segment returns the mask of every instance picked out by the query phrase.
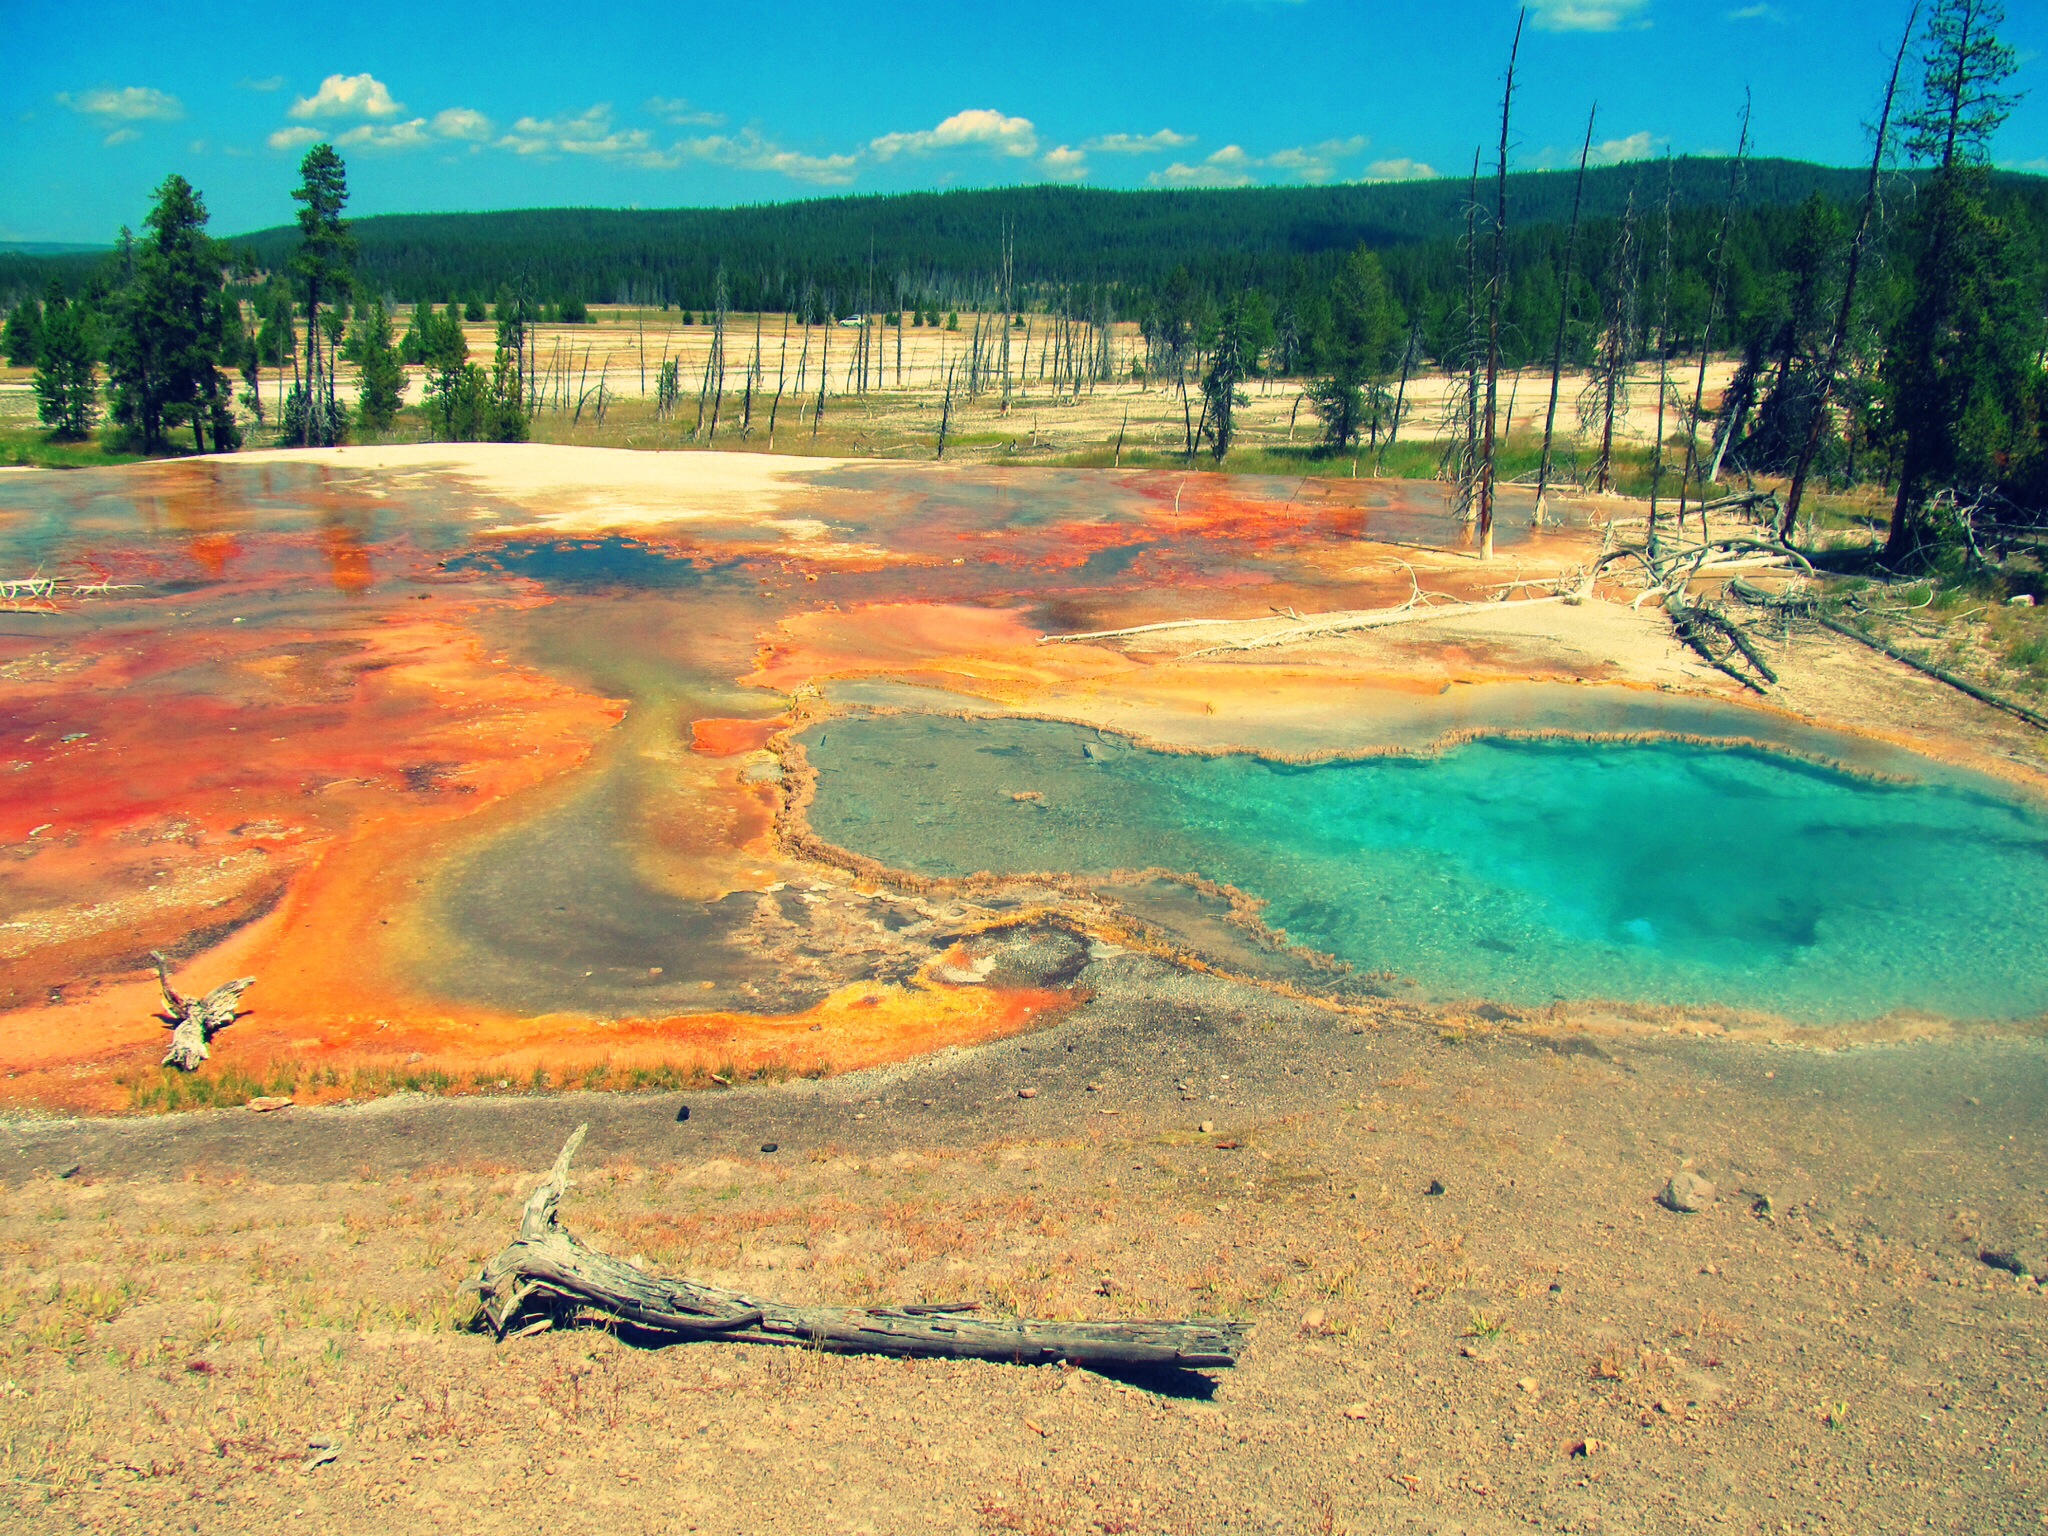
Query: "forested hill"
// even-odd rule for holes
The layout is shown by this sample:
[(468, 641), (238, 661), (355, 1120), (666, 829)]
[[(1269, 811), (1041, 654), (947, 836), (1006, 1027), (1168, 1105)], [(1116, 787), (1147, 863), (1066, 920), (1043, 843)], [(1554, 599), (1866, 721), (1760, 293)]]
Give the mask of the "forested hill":
[[(971, 286), (998, 267), (1006, 229), (1012, 233), (1016, 281), (1027, 286), (1098, 284), (1128, 292), (1149, 290), (1178, 266), (1208, 285), (1227, 276), (1277, 287), (1294, 261), (1368, 245), (1380, 250), (1453, 238), (1463, 229), (1468, 182), (1446, 178), (1414, 183), (1212, 190), (1111, 191), (1049, 186), (826, 199), (725, 209), (557, 209), (370, 217), (356, 221), (361, 278), (403, 300), (489, 293), (525, 273), (543, 293), (592, 301), (709, 302), (714, 272), (723, 264), (739, 307), (775, 302), (807, 281), (836, 292), (843, 307), (860, 303), (870, 264), (885, 289), (902, 273), (918, 291)], [(1814, 190), (1845, 202), (1860, 193), (1863, 173), (1782, 159), (1750, 162), (1744, 202), (1755, 208), (1795, 204)], [(1632, 192), (1645, 212), (1665, 196), (1666, 170), (1661, 161), (1594, 169), (1587, 177), (1586, 214), (1594, 220), (1619, 216)], [(1558, 224), (1569, 218), (1575, 175), (1569, 172), (1520, 173), (1509, 178), (1510, 227)], [(1728, 162), (1688, 157), (1671, 162), (1672, 197), (1681, 210), (1719, 204), (1728, 195)], [(240, 239), (268, 267), (279, 264), (297, 237), (282, 226)]]

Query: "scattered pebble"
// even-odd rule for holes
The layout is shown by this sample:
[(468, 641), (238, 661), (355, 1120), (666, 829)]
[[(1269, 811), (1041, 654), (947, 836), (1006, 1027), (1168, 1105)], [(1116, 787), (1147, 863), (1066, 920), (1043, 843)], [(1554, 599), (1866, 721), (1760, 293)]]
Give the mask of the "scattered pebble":
[(1325, 1318), (1325, 1312), (1319, 1308), (1315, 1308), (1305, 1313), (1301, 1320), (1301, 1327), (1305, 1330), (1319, 1330), (1323, 1325)]
[(1363, 1420), (1370, 1417), (1373, 1411), (1370, 1404), (1362, 1402), (1355, 1402), (1345, 1406), (1342, 1411), (1344, 1418), (1351, 1420)]
[(1444, 1196), (1447, 1192), (1447, 1185), (1439, 1178), (1433, 1178), (1424, 1192), (1425, 1196), (1434, 1197)]
[(760, 1149), (763, 1154), (771, 1154), (776, 1153), (779, 1149), (779, 1144), (774, 1142), (767, 1142), (762, 1144)]
[(1698, 1213), (1715, 1200), (1716, 1190), (1712, 1183), (1692, 1171), (1682, 1169), (1673, 1174), (1658, 1197), (1658, 1202), (1672, 1212), (1689, 1214)]
[(1212, 1134), (1215, 1129), (1214, 1122), (1208, 1121), (1199, 1122), (1198, 1129), (1199, 1133), (1204, 1134)]
[(247, 1101), (246, 1107), (251, 1111), (258, 1113), (268, 1113), (292, 1107), (293, 1101), (290, 1097), (254, 1097)]
[[(689, 1104), (683, 1104), (678, 1107), (675, 1117), (676, 1123), (683, 1123), (689, 1120), (691, 1111)], [(503, 1087), (505, 1084), (501, 1082), (499, 1086)]]
[(1020, 1099), (1034, 1099), (1038, 1094), (1038, 1090), (1034, 1087), (1026, 1087), (1018, 1090), (1017, 1095)]

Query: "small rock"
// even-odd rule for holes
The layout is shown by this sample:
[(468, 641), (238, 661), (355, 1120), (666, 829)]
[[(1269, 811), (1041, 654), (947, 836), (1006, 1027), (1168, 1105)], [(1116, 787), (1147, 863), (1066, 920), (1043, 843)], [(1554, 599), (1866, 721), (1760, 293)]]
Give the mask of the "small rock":
[(1104, 761), (1108, 755), (1107, 751), (1097, 743), (1091, 742), (1084, 742), (1081, 749), (1084, 757), (1090, 761)]
[(293, 1101), (290, 1097), (256, 1097), (248, 1100), (246, 1106), (250, 1111), (258, 1113), (268, 1113), (292, 1107)]
[(1017, 1096), (1021, 1099), (1034, 1099), (1038, 1094), (1038, 1089), (1034, 1087), (1027, 1087), (1017, 1090)]
[(338, 1435), (324, 1435), (311, 1438), (308, 1443), (310, 1455), (304, 1466), (307, 1471), (335, 1461), (346, 1446), (346, 1440)]
[(918, 1101), (922, 1107), (933, 1107), (936, 1101), (929, 1098), (925, 1098)]
[(1692, 1171), (1683, 1169), (1673, 1174), (1658, 1197), (1658, 1202), (1673, 1212), (1691, 1214), (1700, 1212), (1717, 1197), (1715, 1187), (1708, 1181)]
[(1090, 1093), (1097, 1093), (1101, 1091), (1101, 1084), (1096, 1082), (1091, 1082), (1086, 1085), (1086, 1091)]
[(408, 1055), (406, 1059), (408, 1064), (415, 1064), (419, 1063), (425, 1059), (423, 1052), (415, 1051)]
[(76, 1161), (58, 1171), (57, 1178), (64, 1180), (70, 1179), (77, 1175), (81, 1170), (82, 1165)]
[(1424, 1192), (1425, 1196), (1434, 1197), (1444, 1196), (1447, 1192), (1447, 1187), (1440, 1178), (1433, 1178)]
[(1345, 1406), (1342, 1411), (1343, 1416), (1349, 1420), (1363, 1420), (1369, 1418), (1373, 1411), (1371, 1405), (1363, 1402), (1355, 1402)]
[(1566, 1448), (1568, 1456), (1575, 1458), (1589, 1458), (1601, 1452), (1606, 1448), (1603, 1442), (1591, 1437), (1570, 1442)]
[(683, 1123), (689, 1120), (691, 1111), (689, 1104), (683, 1104), (678, 1107), (675, 1117), (676, 1123)]
[(2008, 599), (2008, 605), (2018, 607), (2036, 607), (2036, 598), (2030, 594), (2016, 594)]
[(771, 1154), (776, 1153), (779, 1149), (779, 1144), (774, 1142), (762, 1143), (760, 1149), (763, 1154)]
[(1460, 1353), (1461, 1357), (1483, 1363), (1489, 1363), (1496, 1357), (1469, 1343), (1460, 1346)]
[(1525, 1377), (1518, 1380), (1518, 1387), (1524, 1393), (1533, 1395), (1539, 1392), (1540, 1388), (1539, 1382), (1534, 1378)]
[(2048, 1267), (2033, 1259), (2013, 1251), (1986, 1249), (1980, 1251), (1979, 1258), (1983, 1264), (2024, 1278), (2041, 1276)]
[(1210, 1121), (1204, 1121), (1199, 1123), (1198, 1128), (1199, 1133), (1206, 1135), (1214, 1133), (1215, 1127), (1214, 1122)]

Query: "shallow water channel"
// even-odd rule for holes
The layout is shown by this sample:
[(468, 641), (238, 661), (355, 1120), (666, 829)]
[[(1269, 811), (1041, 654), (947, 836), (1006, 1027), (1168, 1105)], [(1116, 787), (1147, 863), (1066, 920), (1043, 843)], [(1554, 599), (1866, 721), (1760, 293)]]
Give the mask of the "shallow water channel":
[(1296, 942), (1366, 969), (1393, 971), (1438, 997), (1485, 997), (1524, 1006), (1585, 999), (1761, 1009), (1807, 1023), (1845, 1022), (1908, 1009), (1973, 1020), (2029, 1017), (2048, 1009), (2048, 917), (2037, 897), (2048, 868), (2048, 817), (1982, 781), (1934, 769), (1914, 783), (1879, 780), (1754, 746), (1483, 739), (1440, 753), (1293, 764), (1249, 754), (1201, 756), (1154, 752), (1057, 722), (909, 714), (835, 719), (803, 738), (820, 783), (811, 823), (822, 837), (893, 866), (937, 876), (1056, 871), (1086, 875), (1160, 867), (1234, 886), (1268, 903), (1261, 916)]

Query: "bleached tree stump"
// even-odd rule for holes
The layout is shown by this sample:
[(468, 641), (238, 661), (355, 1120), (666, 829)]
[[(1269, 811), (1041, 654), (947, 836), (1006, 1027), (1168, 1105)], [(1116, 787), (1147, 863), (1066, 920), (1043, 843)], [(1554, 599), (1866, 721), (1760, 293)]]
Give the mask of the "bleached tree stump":
[(971, 1358), (1027, 1364), (1075, 1363), (1173, 1369), (1213, 1369), (1234, 1366), (1244, 1347), (1249, 1328), (1244, 1324), (1155, 1321), (1075, 1323), (970, 1317), (971, 1305), (911, 1305), (871, 1308), (793, 1306), (683, 1280), (657, 1277), (593, 1249), (564, 1229), (558, 1216), (570, 1165), (588, 1126), (578, 1128), (526, 1205), (518, 1236), (470, 1283), (482, 1298), (476, 1320), (502, 1340), (567, 1322), (584, 1310), (679, 1339), (715, 1339), (813, 1347), (824, 1351), (932, 1358)]
[(165, 957), (159, 952), (151, 951), (167, 1011), (166, 1026), (172, 1030), (170, 1046), (161, 1064), (191, 1072), (209, 1057), (210, 1039), (237, 1018), (240, 995), (254, 982), (254, 977), (245, 977), (220, 985), (200, 998), (184, 998), (170, 987)]

